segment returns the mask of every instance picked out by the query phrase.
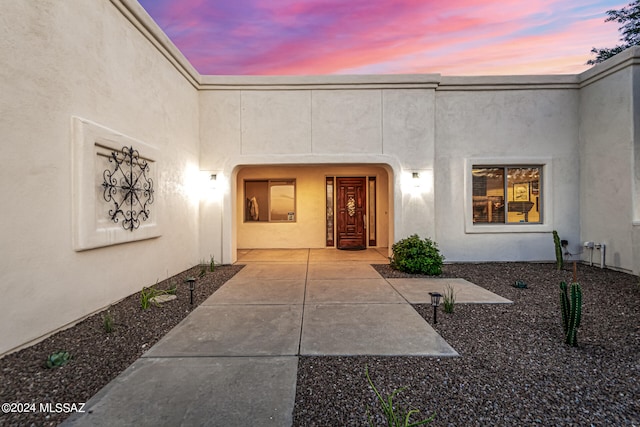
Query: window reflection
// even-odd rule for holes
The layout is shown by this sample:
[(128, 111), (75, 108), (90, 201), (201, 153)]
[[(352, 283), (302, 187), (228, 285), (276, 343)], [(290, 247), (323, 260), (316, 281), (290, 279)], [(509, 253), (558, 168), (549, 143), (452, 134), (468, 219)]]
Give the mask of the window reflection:
[(295, 217), (295, 186), (289, 182), (271, 182), (270, 193), (270, 221), (294, 221)]
[(472, 192), (473, 220), (474, 224), (498, 223), (542, 223), (541, 210), (542, 196), (540, 183), (541, 183), (542, 166), (497, 167), (493, 166), (489, 167), (474, 166), (472, 170)]
[(244, 218), (245, 222), (293, 222), (296, 220), (295, 209), (296, 202), (295, 197), (295, 180), (253, 180), (251, 181), (245, 181), (245, 213)]

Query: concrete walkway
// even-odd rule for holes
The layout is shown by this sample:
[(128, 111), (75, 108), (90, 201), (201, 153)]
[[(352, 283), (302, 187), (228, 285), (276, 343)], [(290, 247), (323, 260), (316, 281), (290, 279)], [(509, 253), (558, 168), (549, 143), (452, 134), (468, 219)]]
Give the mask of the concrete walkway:
[(459, 302), (509, 303), (509, 301), (461, 279), (383, 279), (369, 264), (388, 263), (386, 252), (372, 249), (354, 252), (325, 249), (251, 250), (238, 252), (238, 262), (247, 266), (196, 309), (139, 359), (88, 402), (84, 414), (70, 418), (62, 425), (85, 426), (182, 426), (199, 425), (222, 426), (291, 426), (299, 355), (403, 355), (445, 357), (458, 355), (408, 303), (428, 303), (428, 292), (435, 290), (443, 291), (448, 283), (456, 290)]

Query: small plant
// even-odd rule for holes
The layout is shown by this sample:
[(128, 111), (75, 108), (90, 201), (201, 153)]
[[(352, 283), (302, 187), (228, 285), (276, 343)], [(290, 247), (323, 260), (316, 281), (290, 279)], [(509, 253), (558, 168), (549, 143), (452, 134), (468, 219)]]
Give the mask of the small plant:
[(561, 307), (565, 337), (565, 342), (573, 347), (577, 346), (577, 330), (580, 326), (581, 319), (582, 297), (582, 292), (580, 284), (574, 281), (570, 286), (570, 296), (569, 294), (567, 285), (564, 281), (560, 283), (561, 293)]
[(102, 317), (103, 321), (103, 329), (104, 329), (106, 333), (111, 333), (115, 329), (115, 325), (113, 317), (110, 312), (111, 311), (107, 311)]
[(159, 289), (155, 288), (157, 281), (155, 285), (148, 287), (143, 287), (140, 294), (140, 298), (141, 308), (144, 310), (149, 309), (152, 303), (157, 306), (161, 305), (153, 299), (156, 297), (162, 295), (175, 295), (177, 291), (177, 285), (174, 283), (172, 283), (172, 287), (168, 289)]
[(557, 270), (562, 270), (564, 264), (564, 260), (563, 258), (561, 241), (558, 234), (556, 230), (553, 230), (553, 236), (555, 248)]
[(45, 367), (49, 369), (60, 367), (66, 365), (70, 361), (71, 355), (66, 351), (59, 351), (49, 355), (45, 363)]
[(215, 261), (213, 256), (210, 257), (209, 270), (210, 272), (214, 272), (215, 270)]
[(512, 286), (519, 289), (526, 289), (528, 288), (527, 283), (522, 280), (516, 280)]
[(428, 238), (422, 239), (416, 234), (399, 241), (392, 246), (392, 256), (390, 259), (390, 264), (392, 268), (405, 272), (414, 274), (439, 275), (442, 273), (442, 268), (444, 257), (440, 253), (435, 242)]
[(209, 270), (210, 268), (210, 263), (206, 262), (204, 258), (201, 258), (197, 266), (199, 269), (198, 277), (201, 278), (205, 276), (208, 269)]
[(156, 295), (156, 291), (155, 289), (152, 285), (151, 287), (143, 287), (140, 296), (141, 308), (144, 310), (150, 308), (152, 301), (153, 297), (157, 296)]
[[(419, 414), (421, 412), (416, 409), (412, 409), (407, 412), (404, 410), (393, 406), (393, 398), (406, 388), (403, 388), (394, 390), (385, 400), (370, 379), (367, 366), (365, 366), (365, 374), (369, 384), (373, 390), (381, 406), (381, 408), (387, 420), (388, 427), (411, 427), (428, 424), (434, 420), (436, 414), (431, 415), (428, 419), (413, 423), (410, 422), (410, 417), (415, 414)], [(369, 425), (373, 427), (373, 423), (369, 415)]]
[(165, 290), (164, 293), (170, 295), (176, 295), (177, 293), (177, 284), (173, 281), (170, 283), (171, 287)]
[(443, 295), (443, 308), (445, 313), (454, 313), (455, 297), (455, 293), (453, 288), (451, 285), (447, 284), (446, 288)]

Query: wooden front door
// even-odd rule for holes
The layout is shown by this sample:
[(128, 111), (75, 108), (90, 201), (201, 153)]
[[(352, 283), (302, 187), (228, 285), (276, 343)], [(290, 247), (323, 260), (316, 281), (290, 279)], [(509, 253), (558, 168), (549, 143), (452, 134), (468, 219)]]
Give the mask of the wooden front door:
[(338, 249), (366, 249), (366, 177), (360, 177), (351, 178), (347, 177), (338, 177), (336, 180), (337, 198), (336, 196), (337, 216), (336, 232)]

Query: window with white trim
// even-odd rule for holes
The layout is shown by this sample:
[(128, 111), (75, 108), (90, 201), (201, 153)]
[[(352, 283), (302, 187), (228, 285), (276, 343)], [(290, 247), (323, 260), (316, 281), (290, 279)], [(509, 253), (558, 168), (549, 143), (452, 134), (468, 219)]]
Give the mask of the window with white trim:
[(543, 219), (542, 214), (543, 195), (542, 182), (542, 175), (543, 167), (539, 165), (498, 166), (494, 165), (472, 165), (472, 213), (474, 225), (493, 224), (541, 224)]

